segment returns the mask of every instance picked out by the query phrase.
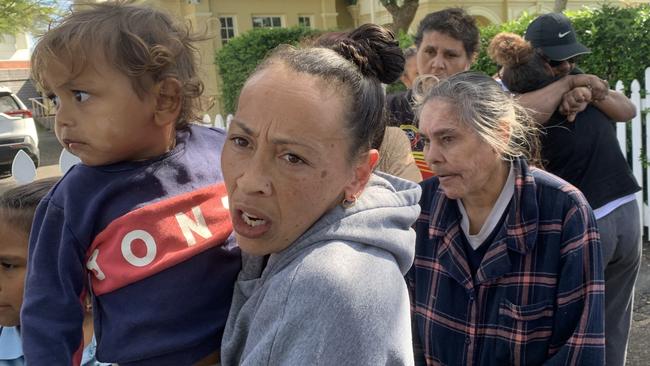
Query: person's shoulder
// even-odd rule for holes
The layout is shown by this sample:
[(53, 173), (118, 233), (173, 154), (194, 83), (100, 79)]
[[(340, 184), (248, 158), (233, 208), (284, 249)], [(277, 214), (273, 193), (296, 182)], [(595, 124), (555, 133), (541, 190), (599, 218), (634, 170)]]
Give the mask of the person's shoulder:
[(226, 131), (223, 129), (218, 127), (206, 126), (201, 125), (194, 123), (188, 125), (188, 129), (189, 129), (194, 133), (196, 133), (208, 136), (219, 136), (223, 138), (226, 134)]
[(438, 190), (439, 186), (439, 179), (435, 176), (422, 181), (419, 183), (421, 187), (422, 192), (420, 200), (420, 204), (421, 206), (425, 203), (431, 202), (435, 196)]
[(209, 127), (192, 123), (187, 128), (190, 134), (191, 143), (195, 144), (198, 143), (208, 145), (212, 145), (213, 148), (221, 148), (226, 138), (226, 133), (223, 129), (215, 127)]
[(71, 167), (51, 189), (42, 201), (49, 202), (53, 202), (59, 205), (63, 205), (63, 201), (70, 199), (74, 200), (78, 197), (82, 195), (92, 186), (97, 189), (92, 168), (80, 163)]
[[(403, 278), (393, 255), (387, 251), (363, 244), (345, 241), (329, 241), (310, 249), (305, 255), (300, 258), (300, 262), (296, 269), (292, 287), (302, 297), (312, 297), (307, 292), (317, 292), (321, 296), (325, 294), (338, 298), (342, 301), (360, 301), (365, 298), (381, 296), (393, 293), (403, 283)], [(386, 291), (378, 291), (381, 287)]]
[(530, 167), (530, 173), (534, 179), (539, 198), (538, 200), (543, 203), (564, 204), (569, 204), (579, 206), (589, 206), (588, 202), (580, 190), (563, 179), (544, 170), (534, 167)]

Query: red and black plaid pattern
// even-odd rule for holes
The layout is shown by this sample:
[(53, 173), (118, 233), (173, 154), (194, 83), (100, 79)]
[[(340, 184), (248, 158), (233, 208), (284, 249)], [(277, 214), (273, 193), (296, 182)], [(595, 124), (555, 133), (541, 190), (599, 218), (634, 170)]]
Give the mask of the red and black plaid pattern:
[(465, 254), (458, 207), (455, 201), (447, 199), (435, 178), (422, 183), (421, 215), (416, 225), (417, 238), (415, 262), (407, 276), (412, 299), (413, 324), (416, 359), (420, 364), (435, 365), (604, 365), (604, 277), (599, 237), (594, 216), (584, 197), (575, 187), (544, 171), (528, 167), (524, 160), (513, 161), (516, 175), (514, 195), (503, 224), (490, 245), (473, 279)]

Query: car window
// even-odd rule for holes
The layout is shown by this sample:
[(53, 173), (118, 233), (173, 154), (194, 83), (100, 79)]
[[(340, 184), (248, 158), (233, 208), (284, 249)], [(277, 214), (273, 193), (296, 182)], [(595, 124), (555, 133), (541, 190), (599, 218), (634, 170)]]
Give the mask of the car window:
[(0, 113), (4, 113), (6, 112), (15, 110), (20, 109), (19, 105), (17, 103), (14, 99), (10, 94), (0, 94)]

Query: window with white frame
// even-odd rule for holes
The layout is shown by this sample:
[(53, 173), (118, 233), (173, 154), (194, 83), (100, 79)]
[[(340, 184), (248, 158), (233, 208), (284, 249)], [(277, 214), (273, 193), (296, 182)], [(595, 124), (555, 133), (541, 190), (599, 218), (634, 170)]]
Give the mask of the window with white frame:
[(279, 16), (253, 16), (252, 19), (253, 28), (278, 28), (282, 27), (282, 18)]
[(234, 17), (230, 16), (219, 16), (220, 25), (220, 29), (222, 44), (226, 44), (229, 40), (235, 37), (235, 22)]
[(312, 24), (313, 24), (312, 20), (312, 16), (306, 15), (299, 15), (298, 18), (298, 25), (302, 27), (308, 28), (312, 28)]

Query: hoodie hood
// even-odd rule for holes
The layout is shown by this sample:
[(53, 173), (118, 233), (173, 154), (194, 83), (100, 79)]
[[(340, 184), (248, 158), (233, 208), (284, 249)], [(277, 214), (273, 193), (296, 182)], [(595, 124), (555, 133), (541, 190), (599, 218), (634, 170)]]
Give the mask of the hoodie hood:
[(408, 291), (403, 276), (413, 263), (415, 247), (415, 233), (411, 226), (419, 215), (420, 188), (418, 184), (376, 172), (353, 206), (345, 209), (339, 206), (327, 212), (285, 250), (270, 255), (265, 266), (264, 258), (243, 254), (243, 267), (235, 286), (232, 305), (223, 338), (221, 357), (222, 365), (295, 364), (413, 365), (413, 360)]
[(359, 243), (379, 248), (391, 253), (394, 257), (402, 273), (406, 273), (413, 263), (415, 246), (415, 232), (411, 227), (419, 215), (420, 207), (418, 203), (421, 193), (419, 185), (409, 181), (380, 172), (375, 172), (354, 205), (348, 208), (337, 206), (324, 215), (291, 245), (283, 251), (271, 255), (261, 277), (270, 276), (283, 268), (296, 257), (312, 246), (331, 241), (345, 241)]

